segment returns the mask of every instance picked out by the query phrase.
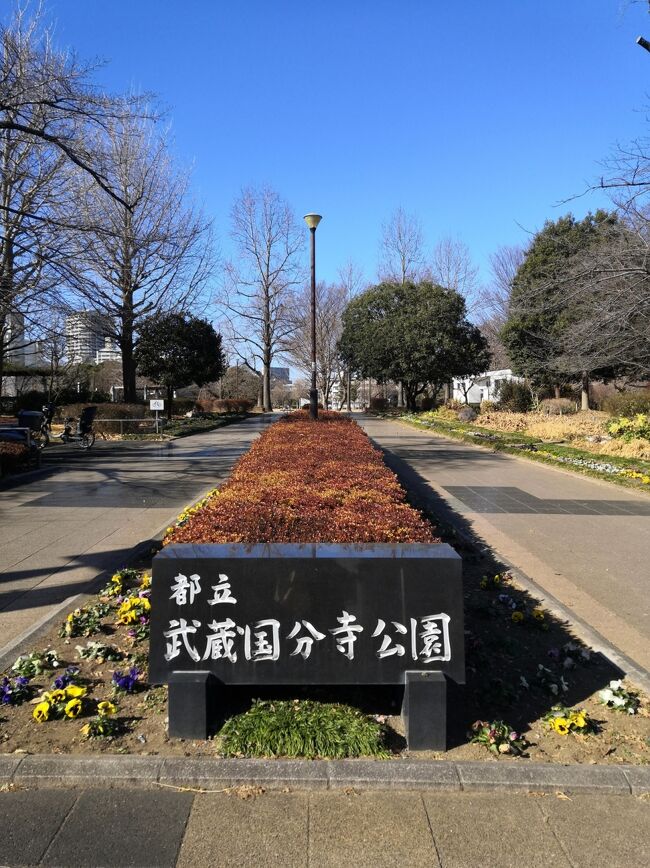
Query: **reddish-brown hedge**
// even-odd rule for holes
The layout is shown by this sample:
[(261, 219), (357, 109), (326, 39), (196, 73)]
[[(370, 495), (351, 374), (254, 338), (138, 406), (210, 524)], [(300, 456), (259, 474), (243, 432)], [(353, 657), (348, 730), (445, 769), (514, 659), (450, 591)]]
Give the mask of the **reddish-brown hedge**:
[(16, 442), (4, 441), (0, 441), (0, 475), (4, 475), (15, 472), (23, 468), (28, 464), (29, 458), (29, 452), (26, 446)]
[(167, 536), (165, 543), (295, 542), (438, 542), (431, 525), (414, 509), (406, 503), (405, 494), (395, 475), (386, 468), (380, 455), (357, 424), (335, 413), (320, 413), (318, 423), (310, 422), (305, 412), (291, 414), (270, 427), (238, 462), (228, 482), (198, 510)]

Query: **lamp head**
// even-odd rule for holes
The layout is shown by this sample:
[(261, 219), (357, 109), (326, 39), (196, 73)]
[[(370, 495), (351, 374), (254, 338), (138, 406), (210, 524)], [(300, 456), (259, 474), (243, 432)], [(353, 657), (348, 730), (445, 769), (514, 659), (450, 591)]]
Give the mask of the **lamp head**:
[(322, 218), (320, 214), (311, 213), (304, 216), (304, 220), (305, 220), (309, 228), (315, 230)]

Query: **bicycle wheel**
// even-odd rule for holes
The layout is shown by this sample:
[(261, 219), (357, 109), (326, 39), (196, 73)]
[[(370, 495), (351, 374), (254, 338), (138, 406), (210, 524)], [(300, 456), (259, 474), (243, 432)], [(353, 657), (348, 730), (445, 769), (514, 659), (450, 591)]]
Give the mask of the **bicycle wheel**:
[(90, 432), (81, 436), (80, 444), (81, 448), (88, 449), (92, 447), (95, 441), (95, 432)]

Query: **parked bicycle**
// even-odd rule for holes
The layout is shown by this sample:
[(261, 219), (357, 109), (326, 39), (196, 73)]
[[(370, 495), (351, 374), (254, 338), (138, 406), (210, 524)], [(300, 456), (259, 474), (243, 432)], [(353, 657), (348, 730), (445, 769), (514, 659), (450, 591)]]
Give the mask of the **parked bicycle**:
[[(81, 448), (91, 448), (95, 441), (95, 433), (93, 429), (93, 423), (98, 408), (90, 405), (82, 410), (78, 421), (73, 417), (66, 417), (64, 421), (64, 430), (58, 437), (65, 443), (78, 442)], [(73, 430), (73, 424), (77, 421), (76, 430)]]
[(51, 433), (51, 427), (56, 407), (55, 403), (47, 403), (42, 409), (40, 425), (37, 431), (33, 431), (32, 438), (38, 448), (42, 449), (49, 444)]

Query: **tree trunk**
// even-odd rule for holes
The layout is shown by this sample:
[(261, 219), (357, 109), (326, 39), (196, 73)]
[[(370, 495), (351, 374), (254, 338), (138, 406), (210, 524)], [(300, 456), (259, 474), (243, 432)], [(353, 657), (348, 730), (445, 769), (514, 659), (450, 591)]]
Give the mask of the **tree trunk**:
[(590, 409), (589, 400), (589, 383), (590, 385), (589, 375), (587, 371), (582, 371), (581, 394), (581, 410), (585, 411)]
[(416, 389), (409, 388), (408, 384), (404, 384), (404, 391), (406, 403), (406, 407), (409, 412), (417, 412), (417, 407), (416, 403), (417, 393)]
[(347, 407), (347, 411), (351, 413), (351, 370), (352, 369), (348, 368), (346, 378), (346, 389)]
[(133, 403), (137, 401), (136, 386), (136, 367), (133, 355), (133, 346), (132, 341), (126, 340), (120, 342), (122, 357), (123, 395), (123, 401), (126, 403)]
[(264, 412), (268, 412), (272, 411), (270, 380), (270, 360), (265, 359), (263, 368), (262, 389), (262, 405)]
[(167, 417), (168, 421), (172, 421), (173, 397), (173, 387), (168, 385), (167, 388)]
[(561, 396), (561, 388), (559, 384), (555, 384), (554, 387), (554, 397), (558, 400)]

